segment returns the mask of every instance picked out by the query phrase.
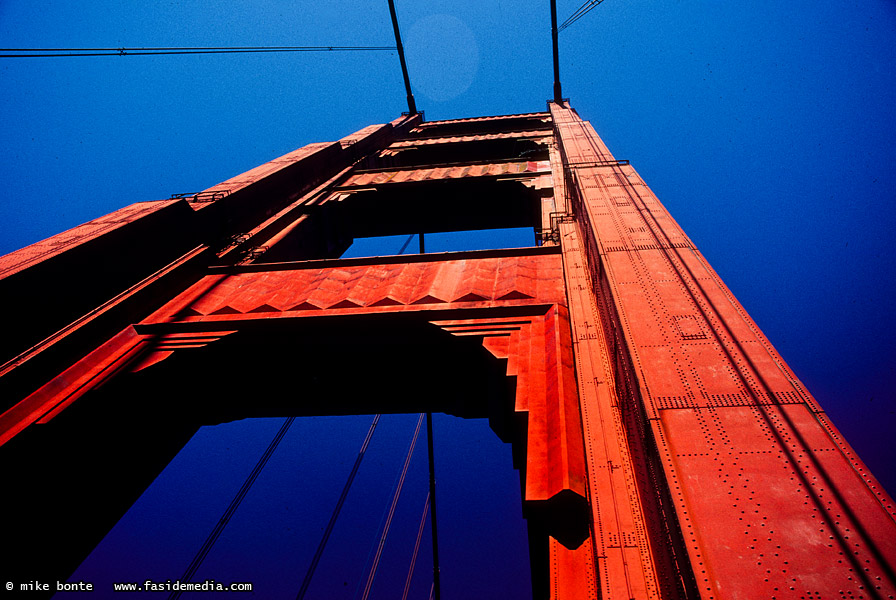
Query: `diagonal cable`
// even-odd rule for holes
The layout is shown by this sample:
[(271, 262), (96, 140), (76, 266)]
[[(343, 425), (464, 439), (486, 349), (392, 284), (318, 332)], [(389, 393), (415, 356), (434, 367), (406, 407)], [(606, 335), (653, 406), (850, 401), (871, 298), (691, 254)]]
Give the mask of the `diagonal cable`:
[(605, 0), (585, 0), (587, 1), (558, 27), (558, 33), (571, 25), (581, 18), (595, 7), (603, 2)]
[(402, 600), (407, 600), (408, 595), (422, 538), (426, 522), (429, 506), (430, 493), (427, 493), (415, 543), (415, 545), (410, 564), (402, 597)]
[(405, 242), (401, 248), (398, 253), (398, 255), (402, 255), (405, 251), (412, 240), (416, 234), (411, 234)]
[(573, 21), (577, 20), (583, 15), (586, 10), (595, 0), (585, 0), (585, 2), (571, 15), (562, 23), (559, 29), (563, 29), (569, 26)]
[[(192, 561), (182, 576), (180, 581), (185, 583), (190, 581), (208, 554), (261, 472), (294, 421), (296, 417), (289, 417), (284, 422), (247, 478)], [(174, 590), (169, 596), (169, 600), (175, 600), (181, 596), (181, 590)]]
[(310, 565), (303, 580), (302, 585), (297, 595), (297, 600), (302, 600), (307, 592), (309, 586), (314, 573), (343, 506), (345, 500), (351, 487), (365, 454), (381, 415), (377, 413), (372, 422), (338, 501), (336, 505)]
[(420, 414), (412, 440), (403, 466), (398, 484), (395, 491), (384, 528), (380, 538), (377, 550), (363, 593), (362, 600), (367, 600), (376, 574), (385, 543), (406, 476), (424, 418), (424, 414)]

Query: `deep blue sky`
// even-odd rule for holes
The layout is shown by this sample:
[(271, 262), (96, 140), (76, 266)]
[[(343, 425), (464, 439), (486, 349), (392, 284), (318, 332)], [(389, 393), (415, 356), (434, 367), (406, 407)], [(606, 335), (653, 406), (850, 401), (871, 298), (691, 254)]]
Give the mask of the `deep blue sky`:
[[(565, 94), (616, 154), (634, 165), (884, 484), (896, 491), (892, 444), (896, 423), (894, 392), (894, 238), (896, 174), (896, 3), (884, 0), (844, 2), (672, 2), (608, 0), (560, 35), (561, 73)], [(407, 108), (395, 54), (364, 53), (0, 60), (0, 181), (0, 252), (10, 251), (133, 202), (203, 189), (310, 142), (334, 140), (371, 123), (389, 121)], [(209, 1), (48, 3), (0, 1), (0, 38), (4, 47), (270, 45), (390, 45), (393, 39), (386, 2)], [(428, 120), (543, 110), (551, 91), (548, 2), (396, 1), (417, 100)], [(581, 2), (558, 0), (561, 22)]]

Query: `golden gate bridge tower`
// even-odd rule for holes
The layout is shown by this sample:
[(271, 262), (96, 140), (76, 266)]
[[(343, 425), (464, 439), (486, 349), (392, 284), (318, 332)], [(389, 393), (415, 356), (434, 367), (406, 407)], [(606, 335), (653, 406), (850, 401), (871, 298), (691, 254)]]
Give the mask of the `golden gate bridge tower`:
[[(896, 532), (892, 501), (680, 227), (627, 161), (615, 159), (587, 121), (562, 99), (540, 113), (427, 122), (416, 112), (331, 142), (312, 144), (199, 193), (133, 205), (8, 255), (0, 261), (4, 314), (17, 316), (4, 325), (0, 432), (7, 547), (15, 549), (5, 566), (13, 573), (51, 572), (63, 580), (201, 424), (254, 416), (434, 412), (489, 419), (496, 434), (513, 445), (522, 478), (536, 598), (892, 598)], [(529, 248), (339, 259), (354, 238), (520, 226), (537, 229), (540, 243)], [(337, 401), (298, 404), (277, 391), (298, 376)], [(359, 383), (387, 370), (401, 379), (386, 395), (371, 394)], [(321, 360), (325, 348), (348, 348), (341, 362)]]
[[(64, 581), (201, 425), (251, 417), (440, 412), (486, 419), (499, 437), (513, 446), (528, 527), (534, 597), (558, 599), (802, 599), (893, 598), (896, 594), (896, 511), (888, 496), (797, 377), (628, 161), (616, 159), (591, 127), (561, 95), (558, 84), (545, 112), (426, 122), (409, 97), (409, 113), (334, 141), (311, 144), (201, 192), (135, 204), (0, 258), (0, 296), (5, 320), (0, 348), (0, 462), (4, 478), (4, 574)], [(539, 243), (526, 248), (423, 254), (427, 233), (531, 226)], [(354, 239), (420, 234), (421, 254), (340, 259)], [(280, 390), (298, 381), (319, 401), (298, 402)], [(387, 372), (392, 379), (388, 392), (372, 392), (365, 383)]]

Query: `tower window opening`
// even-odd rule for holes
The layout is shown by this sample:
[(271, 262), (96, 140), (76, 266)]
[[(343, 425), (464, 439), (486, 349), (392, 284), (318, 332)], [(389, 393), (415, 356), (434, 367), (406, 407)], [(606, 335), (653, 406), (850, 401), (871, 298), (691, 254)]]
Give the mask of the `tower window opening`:
[[(501, 249), (532, 247), (538, 245), (534, 227), (513, 227), (476, 230), (468, 230), (445, 232), (423, 233), (426, 253), (433, 253)], [(353, 258), (405, 254), (416, 254), (420, 253), (419, 234), (409, 234), (355, 238), (351, 246), (342, 254), (342, 258)]]

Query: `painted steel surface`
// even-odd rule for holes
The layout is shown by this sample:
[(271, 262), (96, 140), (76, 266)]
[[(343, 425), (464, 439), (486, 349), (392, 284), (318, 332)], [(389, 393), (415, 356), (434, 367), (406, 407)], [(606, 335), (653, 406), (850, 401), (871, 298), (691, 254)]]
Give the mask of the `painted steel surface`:
[(183, 203), (183, 200), (164, 200), (160, 201), (139, 202), (56, 235), (0, 257), (0, 280), (44, 261), (54, 258), (69, 249), (75, 248), (128, 225), (152, 213), (164, 210), (174, 204)]
[(514, 412), (525, 422), (524, 500), (529, 510), (548, 520), (553, 537), (576, 548), (588, 534), (587, 495), (582, 432), (574, 376), (572, 347), (559, 253), (551, 251), (534, 254), (522, 249), (520, 256), (488, 257), (489, 252), (463, 254), (483, 257), (452, 260), (451, 255), (433, 256), (431, 260), (388, 264), (350, 264), (340, 267), (281, 270), (276, 267), (237, 269), (227, 274), (207, 275), (135, 327), (131, 326), (20, 403), (19, 411), (5, 415), (10, 424), (6, 440), (32, 422), (47, 423), (82, 396), (120, 372), (143, 371), (181, 351), (191, 351), (208, 346), (258, 320), (369, 315), (400, 312), (418, 314), (424, 319), (439, 316), (429, 322), (455, 336), (480, 338), (487, 351), (507, 361), (507, 375), (517, 378)]
[(637, 413), (662, 468), (700, 598), (887, 598), (896, 593), (896, 524), (893, 504), (780, 356), (631, 166), (617, 164), (594, 130), (567, 106), (551, 105), (566, 171), (563, 176), (572, 184), (569, 195), (581, 235), (585, 236), (591, 282), (608, 335), (607, 346), (616, 366), (617, 377), (631, 378), (627, 385), (617, 384), (621, 411)]
[(481, 164), (386, 170), (380, 170), (368, 173), (363, 172), (350, 176), (339, 188), (359, 187), (420, 181), (438, 181), (442, 180), (483, 177), (529, 177), (548, 171), (549, 167), (546, 161), (520, 161), (516, 162), (488, 163)]
[(406, 148), (416, 146), (421, 146), (470, 142), (506, 139), (518, 140), (533, 139), (541, 140), (547, 138), (552, 138), (554, 134), (549, 130), (532, 130), (530, 131), (475, 134), (452, 136), (453, 135), (409, 139), (397, 141), (390, 145), (389, 149), (396, 148)]
[(565, 302), (558, 254), (505, 258), (453, 259), (447, 254), (425, 262), (401, 262), (389, 264), (352, 264), (336, 267), (281, 270), (276, 264), (264, 270), (236, 270), (230, 274), (208, 275), (143, 322), (150, 323), (228, 319), (238, 315), (293, 313), (334, 309), (375, 311), (416, 310), (425, 305), (440, 305), (445, 308), (510, 306), (521, 303), (551, 304)]
[(497, 115), (477, 117), (473, 117), (425, 122), (415, 128), (414, 133), (428, 129), (461, 123), (477, 123), (500, 124), (505, 121), (509, 121), (518, 120), (523, 118), (540, 120), (547, 124), (551, 122), (551, 116), (549, 112), (534, 112), (530, 113), (521, 113), (505, 115)]

